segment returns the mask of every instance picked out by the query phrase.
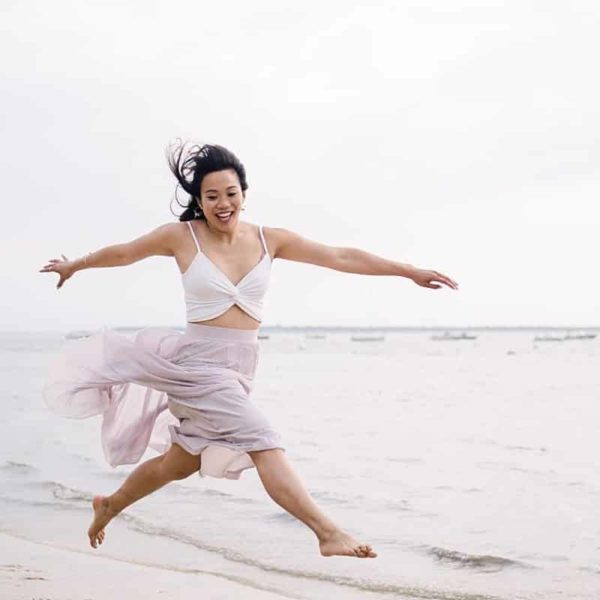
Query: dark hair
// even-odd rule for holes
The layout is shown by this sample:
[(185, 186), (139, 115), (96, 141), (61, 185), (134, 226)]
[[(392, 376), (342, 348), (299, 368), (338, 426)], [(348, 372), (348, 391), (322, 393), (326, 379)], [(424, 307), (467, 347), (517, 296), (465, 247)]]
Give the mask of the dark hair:
[[(189, 144), (178, 139), (175, 143), (170, 145), (167, 150), (167, 160), (170, 169), (178, 181), (175, 191), (174, 198), (178, 205), (185, 209), (179, 216), (179, 221), (187, 221), (195, 219), (205, 219), (204, 215), (198, 204), (198, 200), (200, 196), (201, 184), (204, 176), (212, 172), (232, 169), (237, 173), (242, 191), (246, 191), (248, 187), (245, 169), (242, 163), (232, 152), (221, 146), (206, 144), (201, 146), (197, 144)], [(179, 187), (189, 194), (189, 200), (185, 203), (181, 203), (178, 196)]]

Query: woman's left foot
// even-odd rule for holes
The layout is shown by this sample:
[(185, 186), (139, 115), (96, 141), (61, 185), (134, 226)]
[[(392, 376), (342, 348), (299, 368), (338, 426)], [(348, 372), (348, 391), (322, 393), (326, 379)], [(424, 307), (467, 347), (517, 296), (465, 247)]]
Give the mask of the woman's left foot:
[(104, 529), (107, 525), (117, 513), (110, 507), (110, 503), (107, 497), (101, 496), (95, 496), (92, 503), (94, 512), (94, 517), (89, 529), (88, 530), (88, 534), (90, 541), (90, 545), (95, 548), (104, 541), (105, 535)]
[(372, 547), (367, 544), (359, 544), (356, 539), (341, 530), (338, 530), (319, 541), (319, 545), (322, 556), (348, 556), (362, 558), (373, 558), (377, 557), (377, 553), (373, 551)]

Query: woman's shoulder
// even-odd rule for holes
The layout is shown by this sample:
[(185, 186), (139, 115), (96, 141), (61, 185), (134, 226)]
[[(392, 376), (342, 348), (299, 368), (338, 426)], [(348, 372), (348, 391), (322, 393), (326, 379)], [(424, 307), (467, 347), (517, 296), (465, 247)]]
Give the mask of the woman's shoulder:
[(270, 226), (262, 225), (261, 227), (265, 236), (270, 238), (275, 242), (284, 242), (288, 240), (293, 237), (297, 237), (298, 234), (288, 229), (281, 227)]
[(164, 245), (174, 249), (180, 246), (182, 238), (185, 234), (189, 235), (189, 230), (186, 222), (175, 221), (177, 222), (170, 222), (164, 223), (156, 227), (151, 233), (152, 236), (161, 241)]
[(299, 240), (303, 239), (299, 234), (286, 228), (262, 225), (261, 228), (267, 245), (273, 258), (277, 258), (279, 255), (282, 249)]

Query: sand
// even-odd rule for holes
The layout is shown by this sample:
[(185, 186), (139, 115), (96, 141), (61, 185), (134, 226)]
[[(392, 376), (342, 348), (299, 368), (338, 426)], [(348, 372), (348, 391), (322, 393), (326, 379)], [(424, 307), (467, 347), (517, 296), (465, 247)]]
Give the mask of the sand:
[(233, 599), (279, 600), (291, 597), (257, 589), (217, 576), (195, 571), (176, 571), (155, 565), (134, 563), (88, 550), (36, 542), (4, 532), (0, 534), (0, 599), (5, 600), (112, 600), (123, 598), (130, 600), (193, 600), (228, 600)]

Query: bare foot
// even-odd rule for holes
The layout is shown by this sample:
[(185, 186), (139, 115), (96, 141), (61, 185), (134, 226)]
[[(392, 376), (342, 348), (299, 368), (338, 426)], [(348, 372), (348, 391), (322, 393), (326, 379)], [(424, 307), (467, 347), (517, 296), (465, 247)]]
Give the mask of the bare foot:
[(321, 540), (319, 544), (321, 554), (326, 557), (335, 555), (356, 557), (361, 558), (372, 558), (377, 557), (377, 553), (375, 553), (370, 545), (366, 544), (359, 544), (356, 539), (341, 530), (337, 530), (332, 534)]
[(111, 508), (107, 497), (101, 496), (95, 496), (92, 502), (94, 513), (93, 521), (88, 530), (88, 534), (90, 541), (90, 545), (95, 548), (104, 541), (105, 533), (104, 529), (106, 526), (112, 519), (118, 513)]

